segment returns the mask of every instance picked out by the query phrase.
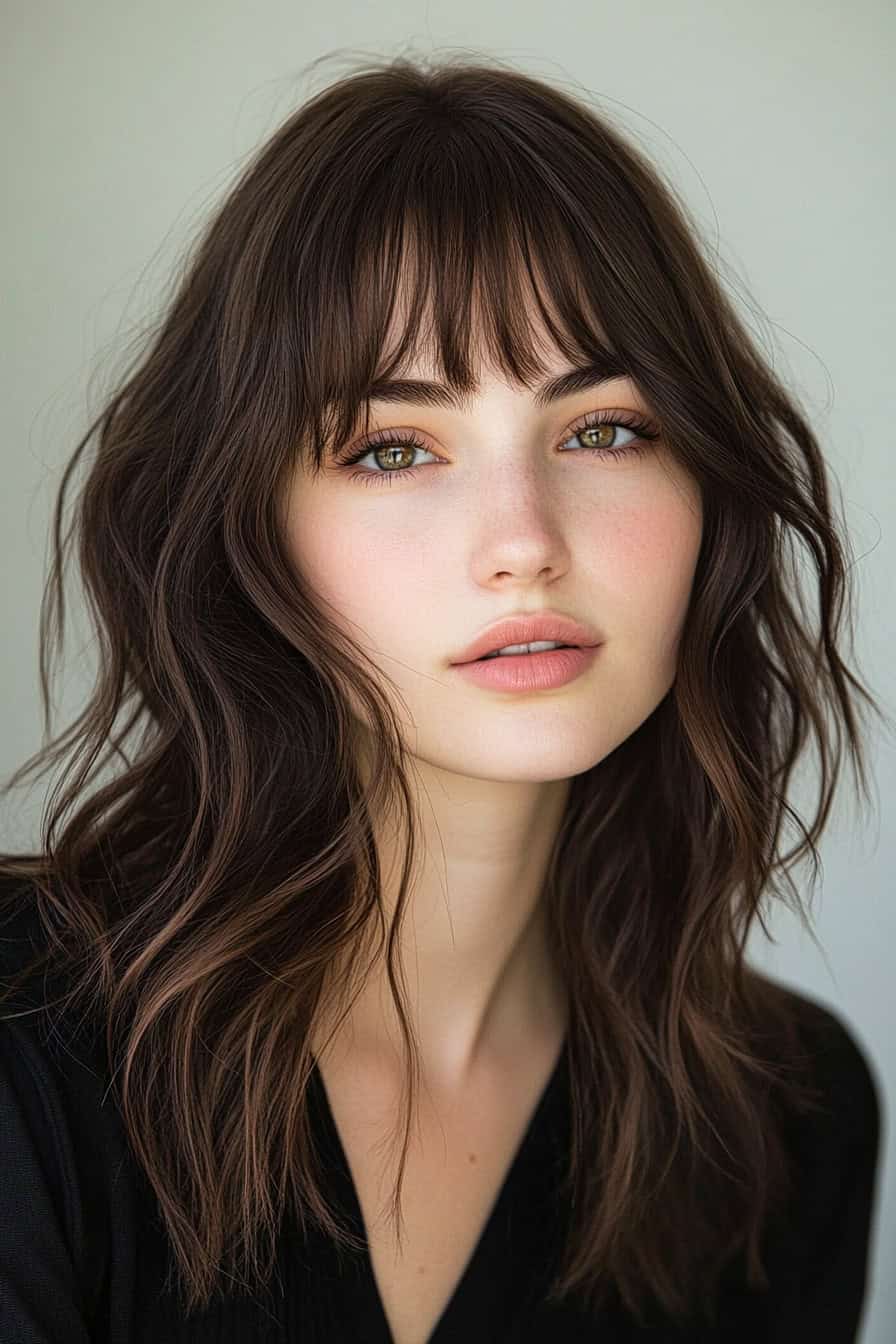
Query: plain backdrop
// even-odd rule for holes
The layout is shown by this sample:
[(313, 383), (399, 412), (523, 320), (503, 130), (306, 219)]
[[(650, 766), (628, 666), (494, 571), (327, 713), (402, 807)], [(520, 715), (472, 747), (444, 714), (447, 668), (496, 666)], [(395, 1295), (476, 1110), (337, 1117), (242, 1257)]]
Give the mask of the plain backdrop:
[[(857, 667), (890, 714), (896, 704), (892, 658), (896, 648), (893, 596), (896, 432), (894, 385), (894, 107), (892, 79), (896, 10), (883, 0), (817, 3), (783, 0), (608, 4), (603, 0), (455, 0), (451, 6), (400, 2), (373, 7), (352, 1), (115, 0), (5, 0), (1, 10), (0, 143), (5, 194), (2, 218), (2, 558), (3, 592), (2, 771), (5, 777), (39, 746), (38, 627), (52, 504), (64, 463), (111, 383), (134, 328), (158, 312), (184, 250), (245, 159), (295, 107), (358, 61), (404, 54), (494, 56), (582, 96), (633, 137), (674, 184), (696, 218), (721, 277), (780, 373), (808, 407), (841, 495), (854, 557)], [(865, 817), (852, 800), (852, 774), (844, 770), (821, 855), (819, 882), (802, 870), (820, 949), (783, 906), (772, 918), (773, 944), (756, 928), (748, 949), (752, 963), (839, 1011), (868, 1051), (884, 1097), (883, 1152), (862, 1344), (890, 1344), (896, 1336), (896, 1189), (890, 1116), (896, 1089), (896, 991), (893, 971), (896, 765), (893, 739), (875, 732), (869, 745), (874, 791), (873, 817)], [(58, 730), (79, 712), (94, 675), (89, 627), (69, 586), (71, 631), (57, 696)], [(0, 817), (0, 848), (36, 844), (43, 791), (14, 793)], [(814, 761), (808, 760), (793, 801), (804, 817), (816, 799)]]

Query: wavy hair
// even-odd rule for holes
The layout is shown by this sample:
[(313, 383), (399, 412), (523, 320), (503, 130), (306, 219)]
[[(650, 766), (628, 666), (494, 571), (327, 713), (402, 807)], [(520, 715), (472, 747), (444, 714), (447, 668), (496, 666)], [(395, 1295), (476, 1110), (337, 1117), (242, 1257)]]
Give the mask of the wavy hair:
[[(826, 463), (806, 414), (775, 374), (722, 288), (693, 219), (650, 160), (588, 102), (494, 60), (400, 58), (363, 63), (301, 104), (253, 155), (196, 239), (160, 318), (65, 466), (54, 511), (53, 560), (41, 603), (40, 666), (46, 744), (17, 770), (4, 790), (71, 757), (41, 816), (41, 853), (3, 854), (0, 870), (39, 911), (50, 957), (70, 973), (64, 1011), (98, 1012), (114, 1090), (134, 1153), (158, 1197), (188, 1312), (208, 1303), (221, 1274), (255, 1284), (271, 1275), (278, 1226), (288, 1206), (339, 1241), (358, 1244), (328, 1204), (306, 1107), (314, 1026), (351, 1007), (350, 992), (382, 952), (405, 1040), (404, 1141), (391, 1210), (396, 1223), (420, 1071), (395, 944), (420, 843), (409, 762), (389, 686), (296, 571), (284, 539), (283, 498), (297, 468), (318, 472), (369, 411), (369, 388), (431, 339), (446, 381), (470, 392), (481, 354), (525, 387), (544, 372), (526, 304), (531, 298), (558, 348), (574, 362), (614, 359), (656, 410), (664, 443), (701, 485), (704, 532), (672, 688), (645, 722), (605, 759), (573, 779), (542, 891), (555, 956), (569, 996), (571, 1142), (565, 1181), (572, 1223), (550, 1296), (578, 1295), (596, 1308), (613, 1292), (642, 1323), (657, 1308), (678, 1321), (714, 1317), (721, 1274), (742, 1253), (750, 1286), (767, 1288), (762, 1236), (793, 1190), (782, 1119), (818, 1105), (787, 991), (745, 964), (746, 935), (773, 897), (809, 922), (788, 867), (814, 850), (827, 820), (845, 741), (865, 802), (869, 800), (860, 710), (881, 708), (840, 656), (841, 626), (852, 635), (846, 530), (832, 512)], [(89, 704), (66, 731), (50, 739), (50, 646), (64, 642), (63, 574), (74, 543), (101, 657)], [(373, 819), (397, 807), (408, 837), (395, 916), (387, 929)], [(820, 751), (820, 798), (808, 827), (786, 800), (789, 781), (810, 732)], [(804, 542), (817, 579), (818, 615), (800, 595), (793, 544)], [(63, 539), (63, 505), (74, 468), (91, 440), (97, 444)], [(415, 297), (394, 352), (383, 343), (402, 282)], [(354, 705), (370, 724), (370, 774), (360, 771)], [(785, 813), (798, 824), (800, 843), (783, 853)]]

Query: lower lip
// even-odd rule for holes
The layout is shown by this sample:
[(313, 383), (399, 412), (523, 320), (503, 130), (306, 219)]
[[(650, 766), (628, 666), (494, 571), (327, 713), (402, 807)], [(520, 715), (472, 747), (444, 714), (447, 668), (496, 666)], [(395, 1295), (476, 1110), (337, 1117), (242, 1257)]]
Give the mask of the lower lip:
[(506, 655), (495, 658), (454, 665), (457, 671), (468, 680), (488, 689), (524, 692), (552, 689), (562, 686), (576, 679), (591, 665), (600, 645), (588, 647), (574, 647), (517, 655)]

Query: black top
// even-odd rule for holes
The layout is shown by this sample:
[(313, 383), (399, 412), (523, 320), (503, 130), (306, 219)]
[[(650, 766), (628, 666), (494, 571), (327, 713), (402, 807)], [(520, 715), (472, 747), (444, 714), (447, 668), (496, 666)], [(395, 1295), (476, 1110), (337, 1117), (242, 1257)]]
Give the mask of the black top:
[[(392, 1344), (368, 1252), (337, 1251), (308, 1219), (308, 1241), (290, 1220), (278, 1242), (277, 1272), (267, 1291), (219, 1296), (207, 1310), (185, 1319), (173, 1293), (163, 1293), (169, 1250), (151, 1187), (132, 1158), (97, 1054), (41, 1027), (43, 1014), (12, 1016), (19, 1008), (45, 1001), (32, 987), (0, 1007), (0, 1344), (299, 1344)], [(727, 1285), (718, 1330), (682, 1333), (660, 1327), (639, 1331), (620, 1309), (606, 1309), (598, 1319), (573, 1305), (548, 1305), (543, 1299), (560, 1246), (565, 1214), (553, 1196), (568, 1136), (567, 1057), (565, 1049), (543, 1092), (477, 1245), (428, 1344), (597, 1344), (640, 1339), (696, 1344), (794, 1344), (850, 1344), (857, 1339), (865, 1293), (879, 1151), (880, 1096), (866, 1056), (841, 1018), (812, 999), (790, 991), (804, 1021), (827, 1101), (826, 1114), (806, 1119), (793, 1147), (800, 1181), (795, 1205), (798, 1234), (776, 1249), (769, 1269), (773, 1291), (760, 1299), (734, 1279)], [(318, 1070), (311, 1081), (312, 1121), (332, 1180), (332, 1200), (366, 1242), (361, 1210)], [(41, 934), (36, 912), (28, 911), (0, 926), (0, 981), (6, 981), (33, 956)]]

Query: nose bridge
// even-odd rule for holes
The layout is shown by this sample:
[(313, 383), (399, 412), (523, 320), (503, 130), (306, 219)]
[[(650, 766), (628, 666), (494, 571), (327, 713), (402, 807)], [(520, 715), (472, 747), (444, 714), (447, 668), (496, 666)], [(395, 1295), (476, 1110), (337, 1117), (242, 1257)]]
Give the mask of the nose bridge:
[(472, 498), (465, 505), (480, 541), (490, 545), (496, 542), (536, 549), (551, 548), (562, 534), (564, 521), (570, 518), (570, 477), (565, 480), (562, 472), (551, 474), (550, 463), (540, 457), (538, 447), (522, 446), (508, 430), (505, 442), (496, 448), (494, 444), (467, 476)]
[(535, 441), (543, 433), (548, 413), (547, 409), (538, 406), (531, 390), (511, 383), (501, 377), (491, 375), (480, 384), (479, 391), (472, 405), (469, 418), (470, 434), (475, 440), (475, 448), (483, 454), (496, 455), (501, 459), (514, 455), (522, 461), (526, 456), (530, 441)]
[(537, 500), (546, 490), (551, 461), (548, 456), (556, 447), (552, 437), (563, 432), (557, 427), (550, 428), (550, 411), (537, 406), (530, 392), (513, 388), (505, 383), (492, 382), (482, 393), (471, 421), (471, 459), (476, 469), (470, 474), (478, 479), (476, 488), (483, 492), (485, 503), (495, 500), (495, 492)]

